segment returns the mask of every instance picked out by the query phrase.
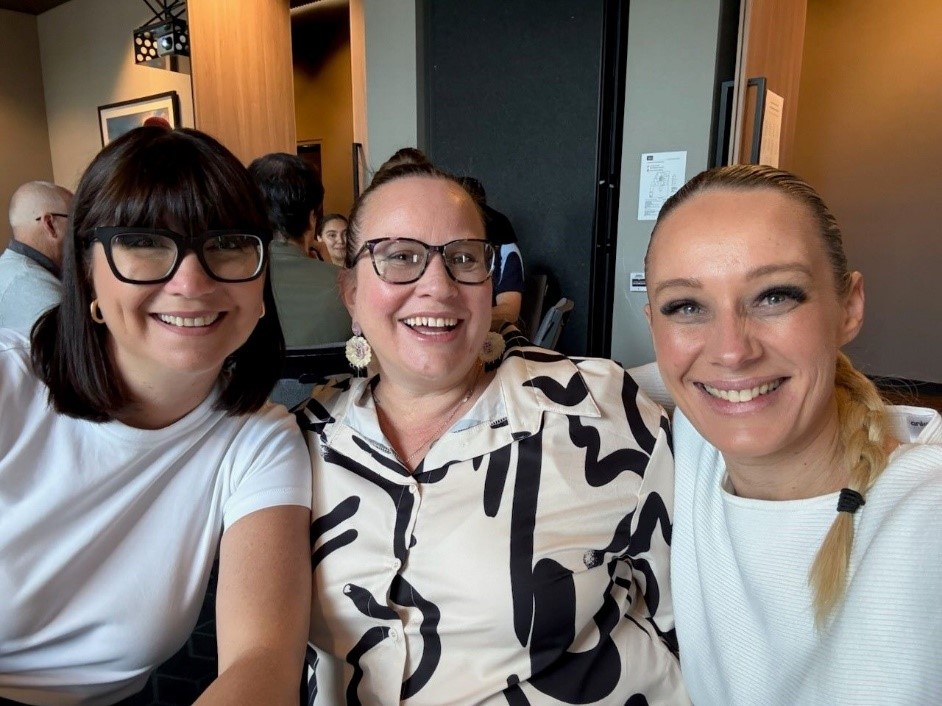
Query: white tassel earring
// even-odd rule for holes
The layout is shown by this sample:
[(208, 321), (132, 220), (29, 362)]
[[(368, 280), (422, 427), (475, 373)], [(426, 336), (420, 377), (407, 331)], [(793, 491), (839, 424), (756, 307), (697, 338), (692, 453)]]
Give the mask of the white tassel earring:
[(505, 350), (505, 342), (502, 336), (496, 332), (490, 331), (486, 336), (481, 351), (478, 356), (482, 363), (487, 365), (496, 361), (502, 356)]
[(367, 340), (362, 336), (362, 331), (358, 323), (354, 322), (352, 326), (353, 336), (347, 341), (345, 349), (345, 355), (350, 365), (355, 369), (360, 370), (366, 368), (372, 358), (372, 352), (371, 347)]

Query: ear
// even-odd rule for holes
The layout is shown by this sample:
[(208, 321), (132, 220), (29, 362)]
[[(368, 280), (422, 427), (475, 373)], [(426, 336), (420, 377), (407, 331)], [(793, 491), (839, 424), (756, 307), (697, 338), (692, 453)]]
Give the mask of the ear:
[(857, 271), (850, 273), (851, 284), (843, 305), (844, 315), (840, 331), (839, 345), (843, 346), (856, 338), (862, 326), (864, 318), (865, 298), (863, 275)]
[(56, 230), (54, 218), (51, 214), (47, 213), (42, 215), (42, 223), (43, 227), (50, 239), (54, 241), (59, 239), (59, 236)]
[(352, 319), (356, 320), (355, 311), (355, 304), (357, 287), (356, 280), (356, 273), (355, 268), (339, 268), (337, 276), (337, 282), (341, 298)]
[(651, 308), (650, 303), (646, 303), (644, 307), (644, 313), (650, 332), (652, 324), (652, 319)]

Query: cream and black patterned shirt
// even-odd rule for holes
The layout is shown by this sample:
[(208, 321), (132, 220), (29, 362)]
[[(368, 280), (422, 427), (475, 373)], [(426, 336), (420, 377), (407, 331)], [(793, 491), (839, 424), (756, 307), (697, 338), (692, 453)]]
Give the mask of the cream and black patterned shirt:
[(674, 472), (667, 419), (619, 366), (605, 359), (573, 359), (532, 346), (510, 333), (508, 349), (491, 383), (476, 403), (431, 450), (413, 475), (402, 467), (381, 432), (370, 392), (377, 379), (346, 379), (319, 390), (298, 416), (307, 433), (314, 463), (313, 580), (314, 590), (309, 656), (313, 704), (548, 704), (688, 704), (676, 662), (673, 616), (668, 580)]

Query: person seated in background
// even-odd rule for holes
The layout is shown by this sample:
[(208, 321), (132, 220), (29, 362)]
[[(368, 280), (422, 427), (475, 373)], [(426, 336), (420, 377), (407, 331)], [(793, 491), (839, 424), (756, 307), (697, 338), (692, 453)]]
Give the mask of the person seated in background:
[(63, 243), (68, 231), (68, 217), (72, 196), (70, 191), (53, 183), (33, 180), (22, 185), (12, 195), (9, 212), (12, 238), (0, 258), (0, 328), (11, 328), (27, 334), (39, 316), (61, 301), (61, 284), (60, 277)]
[(338, 267), (343, 267), (346, 253), (346, 242), (348, 223), (347, 218), (341, 214), (331, 213), (320, 219), (316, 234), (316, 240), (324, 244), (331, 262)]
[(659, 371), (677, 407), (673, 421), (676, 481), (672, 582), (682, 669), (692, 700), (700, 706), (815, 704), (938, 704), (942, 698), (942, 516), (942, 419), (934, 410), (885, 406), (874, 386), (839, 349), (856, 337), (864, 318), (863, 278), (848, 268), (839, 226), (818, 193), (794, 175), (768, 167), (741, 164), (705, 172), (693, 178), (663, 205), (646, 254), (647, 310)]
[(520, 316), (522, 298), (525, 287), (523, 263), (515, 232), (512, 225), (506, 216), (487, 204), (486, 193), (483, 185), (478, 179), (466, 176), (461, 178), (461, 182), (468, 192), (476, 199), (484, 213), (487, 238), (495, 248), (497, 254), (493, 276), (493, 299), (492, 318), (495, 324), (502, 322), (517, 323)]
[(666, 418), (615, 362), (598, 359), (572, 359), (530, 346), (510, 324), (503, 336), (490, 331), (494, 248), (488, 241), (479, 206), (457, 180), (429, 164), (394, 166), (377, 176), (353, 207), (341, 291), (354, 323), (347, 358), (359, 370), (373, 360), (376, 373), (320, 387), (297, 416), (307, 430), (314, 470), (312, 647), (314, 704), (484, 703), (677, 705), (687, 703), (675, 654), (668, 572), (673, 476)]
[(283, 342), (267, 277), (269, 230), (262, 200), (243, 165), (215, 139), (194, 130), (140, 127), (111, 142), (95, 157), (77, 185), (71, 228), (64, 241), (63, 300), (39, 319), (29, 339), (10, 330), (0, 333), (0, 703), (112, 705), (142, 689), (150, 672), (176, 652), (195, 626), (216, 556), (219, 564), (216, 598), (219, 673), (198, 704), (297, 704), (310, 592), (308, 576), (311, 485), (309, 457), (294, 418), (265, 401), (279, 370)]
[(306, 232), (316, 230), (317, 220), (322, 208), (324, 190), (317, 173), (298, 156), (285, 153), (273, 153), (255, 159), (249, 166), (249, 171), (262, 193), (268, 210), (269, 221), (275, 235), (271, 248), (271, 278), (280, 321), (288, 348), (305, 348), (344, 340), (349, 333), (350, 319), (339, 297), (337, 286), (338, 269), (330, 263), (318, 261), (307, 256), (304, 244)]

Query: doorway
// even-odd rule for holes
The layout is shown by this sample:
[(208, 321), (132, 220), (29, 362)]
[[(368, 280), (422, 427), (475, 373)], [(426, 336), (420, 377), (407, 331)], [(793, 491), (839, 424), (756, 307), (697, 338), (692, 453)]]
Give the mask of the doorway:
[(419, 6), (422, 81), (423, 145), (433, 162), (452, 173), (477, 177), (485, 186), (488, 204), (507, 215), (516, 231), (527, 274), (546, 274), (554, 285), (548, 304), (563, 295), (575, 301), (575, 308), (560, 340), (559, 349), (567, 354), (609, 355), (610, 345), (621, 141), (628, 3), (615, 0), (522, 0), (510, 4), (502, 0), (424, 0)]

